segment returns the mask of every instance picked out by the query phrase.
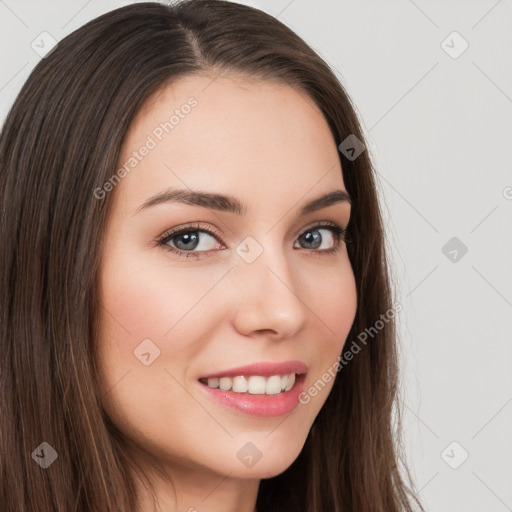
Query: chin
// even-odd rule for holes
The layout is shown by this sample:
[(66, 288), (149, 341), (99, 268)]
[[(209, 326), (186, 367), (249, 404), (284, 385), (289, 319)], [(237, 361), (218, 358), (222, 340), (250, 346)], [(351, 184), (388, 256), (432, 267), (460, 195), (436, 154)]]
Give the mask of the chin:
[(298, 457), (305, 443), (307, 436), (307, 430), (303, 435), (299, 436), (297, 431), (291, 432), (287, 432), (283, 429), (282, 435), (277, 435), (277, 431), (269, 435), (268, 431), (259, 435), (248, 436), (243, 442), (237, 441), (236, 444), (241, 447), (236, 450), (234, 454), (238, 463), (235, 470), (231, 469), (236, 477), (241, 478), (254, 478), (261, 479), (274, 477), (286, 471)]

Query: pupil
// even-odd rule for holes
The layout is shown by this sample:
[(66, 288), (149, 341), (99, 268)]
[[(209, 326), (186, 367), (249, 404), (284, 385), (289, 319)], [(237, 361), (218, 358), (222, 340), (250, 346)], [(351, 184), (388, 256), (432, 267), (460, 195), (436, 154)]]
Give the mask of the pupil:
[[(197, 234), (193, 233), (186, 233), (184, 234), (178, 235), (178, 240), (177, 244), (176, 244), (179, 249), (193, 249), (197, 246), (198, 238)], [(193, 247), (188, 246), (182, 247), (180, 247), (181, 241), (182, 240), (184, 240), (184, 245), (192, 243)]]
[[(305, 236), (306, 243), (313, 243), (314, 247), (312, 248), (318, 248), (321, 244), (321, 236), (318, 231), (319, 230), (315, 230), (306, 233)], [(316, 233), (313, 235), (311, 234)]]

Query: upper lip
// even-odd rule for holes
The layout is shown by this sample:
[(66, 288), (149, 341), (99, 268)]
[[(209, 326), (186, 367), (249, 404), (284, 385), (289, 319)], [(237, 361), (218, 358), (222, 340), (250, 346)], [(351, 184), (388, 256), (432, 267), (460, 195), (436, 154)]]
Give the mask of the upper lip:
[(263, 376), (282, 375), (294, 373), (301, 374), (307, 372), (307, 366), (300, 361), (285, 361), (276, 363), (268, 362), (260, 362), (234, 368), (228, 369), (202, 376), (203, 379), (224, 377), (247, 376), (254, 375)]

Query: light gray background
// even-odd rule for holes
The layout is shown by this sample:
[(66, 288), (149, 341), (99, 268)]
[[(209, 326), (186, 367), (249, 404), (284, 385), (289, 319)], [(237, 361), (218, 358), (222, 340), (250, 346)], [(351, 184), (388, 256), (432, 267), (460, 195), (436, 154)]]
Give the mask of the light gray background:
[[(512, 181), (511, 162), (512, 122), (512, 4), (510, 0), (432, 2), (427, 0), (361, 1), (268, 0), (239, 2), (261, 8), (287, 24), (321, 54), (334, 69), (357, 106), (378, 175), (397, 287), (397, 299), (404, 307), (399, 317), (403, 363), (403, 398), (406, 450), (415, 476), (419, 495), (429, 512), (501, 512), (512, 509), (512, 374), (511, 370), (512, 286), (511, 260)], [(56, 1), (0, 0), (0, 123), (4, 120), (14, 98), (40, 57), (30, 46), (44, 30), (59, 40), (94, 17), (130, 1)], [(465, 255), (459, 252), (445, 255), (441, 249), (455, 236), (469, 249)], [(453, 58), (464, 44), (455, 31), (470, 45), (459, 57)], [(470, 456), (456, 469), (463, 459), (466, 452)]]

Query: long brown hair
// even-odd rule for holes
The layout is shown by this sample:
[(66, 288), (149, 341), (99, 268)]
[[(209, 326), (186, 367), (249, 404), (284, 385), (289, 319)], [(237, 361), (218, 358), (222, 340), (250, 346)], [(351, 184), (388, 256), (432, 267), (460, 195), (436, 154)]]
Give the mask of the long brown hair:
[[(115, 174), (123, 140), (133, 118), (152, 94), (183, 76), (202, 73), (240, 73), (260, 80), (276, 80), (304, 91), (321, 109), (338, 145), (351, 134), (364, 141), (355, 111), (346, 92), (327, 64), (298, 36), (273, 17), (257, 9), (220, 0), (192, 0), (172, 6), (155, 3), (134, 4), (103, 14), (64, 38), (32, 71), (9, 113), (0, 137), (0, 252), (0, 358), (0, 509), (4, 512), (136, 511), (137, 498), (125, 440), (102, 410), (95, 360), (99, 310), (97, 279), (101, 258), (103, 237), (112, 202), (112, 193), (99, 200), (93, 192)], [(393, 426), (400, 409), (395, 410), (398, 378), (395, 323), (391, 317), (360, 349), (359, 354), (337, 374), (331, 394), (317, 417), (300, 455), (283, 474), (261, 481), (257, 504), (259, 511), (314, 512), (385, 512), (411, 511), (418, 502), (400, 475), (409, 475), (400, 458), (398, 430)], [(348, 249), (357, 285), (358, 308), (345, 348), (393, 306), (382, 224), (371, 160), (366, 150), (355, 159), (340, 155), (345, 185), (353, 200)], [(36, 464), (33, 453), (45, 441), (58, 453), (58, 460), (45, 469)]]

